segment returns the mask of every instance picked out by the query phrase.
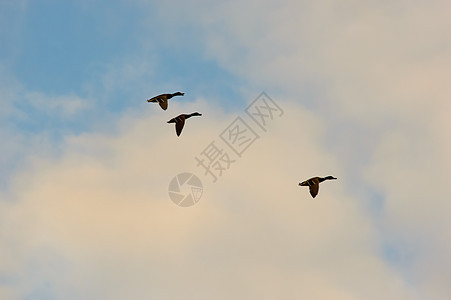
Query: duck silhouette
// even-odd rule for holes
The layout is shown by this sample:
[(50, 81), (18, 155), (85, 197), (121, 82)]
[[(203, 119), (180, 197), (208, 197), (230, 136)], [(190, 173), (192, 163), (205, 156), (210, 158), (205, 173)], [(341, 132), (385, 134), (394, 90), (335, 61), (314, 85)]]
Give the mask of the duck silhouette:
[(315, 198), (318, 193), (319, 189), (319, 184), (324, 181), (327, 180), (333, 180), (338, 179), (332, 176), (328, 176), (324, 177), (313, 177), (300, 183), (299, 182), (299, 186), (309, 186), (309, 190), (312, 197)]
[(167, 123), (175, 123), (176, 132), (177, 136), (180, 136), (181, 133), (185, 123), (185, 120), (193, 116), (201, 116), (203, 115), (197, 112), (193, 112), (195, 113), (187, 114), (182, 114), (168, 121)]
[(147, 100), (147, 102), (155, 102), (159, 103), (160, 107), (164, 110), (166, 110), (168, 106), (168, 100), (175, 96), (182, 96), (185, 94), (180, 92), (176, 92), (171, 94), (170, 93), (166, 94), (163, 94), (159, 95)]

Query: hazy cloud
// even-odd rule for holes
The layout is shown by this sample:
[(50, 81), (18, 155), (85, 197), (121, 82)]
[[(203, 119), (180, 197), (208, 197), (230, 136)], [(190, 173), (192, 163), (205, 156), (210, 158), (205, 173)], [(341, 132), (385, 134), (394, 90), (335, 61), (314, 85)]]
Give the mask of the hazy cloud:
[[(150, 117), (136, 115), (121, 122), (120, 129), (114, 136), (106, 137), (101, 133), (69, 138), (61, 159), (35, 159), (32, 167), (16, 177), (12, 186), (15, 202), (2, 205), (2, 220), (14, 228), (14, 235), (2, 229), (2, 246), (9, 254), (2, 266), (2, 271), (12, 275), (22, 296), (34, 292), (47, 284), (46, 292), (58, 298), (70, 293), (75, 298), (108, 298), (112, 299), (153, 297), (162, 298), (198, 297), (289, 298), (307, 297), (334, 298), (380, 298), (389, 290), (391, 295), (405, 298), (410, 294), (404, 282), (379, 255), (378, 234), (363, 207), (343, 189), (343, 167), (334, 156), (318, 147), (316, 143), (324, 134), (321, 123), (317, 118), (297, 105), (289, 102), (281, 102), (287, 112), (282, 119), (274, 121), (269, 132), (265, 134), (215, 183), (202, 175), (202, 169), (196, 167), (194, 157), (227, 126), (227, 122), (216, 123), (215, 119), (232, 121), (234, 116), (224, 114), (202, 101), (191, 105), (202, 109), (204, 116), (198, 120), (191, 120), (180, 139), (175, 136), (173, 128), (154, 115)], [(168, 198), (167, 189), (170, 178), (183, 171), (197, 172), (205, 186), (204, 196), (195, 207), (179, 208)], [(323, 185), (319, 199), (311, 199), (307, 190), (297, 186), (297, 182), (315, 173), (336, 175), (342, 181)], [(37, 269), (38, 277), (29, 272), (30, 262)], [(317, 124), (318, 130), (303, 131), (311, 124)], [(301, 139), (285, 139), (286, 134), (305, 137)]]

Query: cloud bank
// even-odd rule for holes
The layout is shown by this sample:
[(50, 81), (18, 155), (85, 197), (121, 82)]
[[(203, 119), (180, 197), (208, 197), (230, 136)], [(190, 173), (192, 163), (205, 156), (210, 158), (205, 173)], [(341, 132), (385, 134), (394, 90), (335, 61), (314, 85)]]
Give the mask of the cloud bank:
[[(379, 255), (378, 233), (371, 221), (365, 218), (365, 209), (343, 189), (345, 168), (329, 153), (315, 145), (325, 133), (316, 117), (293, 102), (281, 102), (287, 112), (251, 147), (214, 184), (196, 165), (194, 158), (234, 117), (217, 110), (201, 100), (188, 106), (204, 108), (202, 120), (189, 120), (181, 138), (177, 138), (171, 125), (162, 123), (163, 116), (152, 112), (149, 117), (142, 113), (123, 118), (116, 134), (109, 137), (93, 133), (67, 139), (63, 155), (57, 159), (33, 158), (33, 166), (15, 179), (13, 186), (13, 203), (3, 204), (2, 223), (10, 225), (2, 230), (2, 248), (7, 249), (9, 259), (2, 263), (2, 272), (12, 274), (10, 287), (23, 292), (16, 296), (23, 297), (35, 290), (44, 290), (53, 297), (94, 298), (187, 298), (202, 297), (283, 298), (311, 297), (378, 298), (388, 291), (403, 298), (410, 293), (402, 279)], [(168, 199), (167, 187), (171, 178), (182, 171), (194, 171), (204, 181), (205, 189), (201, 202), (190, 208), (179, 208)], [(333, 183), (322, 186), (319, 201), (313, 201), (306, 190), (297, 186), (297, 181), (313, 172), (324, 174), (333, 173), (342, 180), (342, 184)], [(286, 136), (303, 136), (303, 139), (287, 139)], [(303, 131), (313, 125), (319, 129)], [(371, 275), (361, 277), (362, 271)], [(176, 111), (181, 105), (173, 104)]]

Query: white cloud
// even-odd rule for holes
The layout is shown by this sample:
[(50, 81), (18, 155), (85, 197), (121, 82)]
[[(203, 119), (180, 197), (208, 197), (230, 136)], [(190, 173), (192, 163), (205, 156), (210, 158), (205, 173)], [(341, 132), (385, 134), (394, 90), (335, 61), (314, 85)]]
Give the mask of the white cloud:
[[(24, 296), (49, 282), (48, 291), (58, 298), (70, 294), (75, 298), (141, 299), (150, 297), (161, 298), (281, 298), (317, 297), (321, 298), (376, 299), (389, 292), (394, 297), (408, 298), (409, 292), (403, 281), (379, 256), (379, 236), (363, 207), (343, 189), (343, 166), (331, 155), (317, 146), (324, 133), (321, 123), (315, 116), (290, 102), (281, 102), (286, 112), (282, 118), (274, 120), (270, 129), (214, 184), (195, 165), (194, 157), (234, 119), (234, 115), (226, 115), (202, 101), (189, 104), (174, 103), (173, 110), (188, 110), (194, 107), (205, 114), (200, 118), (188, 120), (182, 136), (177, 138), (171, 124), (166, 124), (166, 112), (152, 113), (149, 117), (139, 112), (124, 119), (115, 135), (107, 137), (102, 134), (86, 134), (68, 139), (62, 158), (44, 160), (35, 156), (33, 166), (15, 178), (12, 193), (16, 202), (7, 204), (3, 202), (1, 218), (14, 234), (2, 227), (0, 243), (7, 256), (1, 265), (2, 273), (15, 274), (19, 296)], [(206, 186), (203, 197), (195, 207), (181, 208), (170, 202), (166, 187), (173, 176), (183, 171), (195, 171)], [(317, 199), (311, 199), (308, 191), (297, 186), (298, 181), (317, 173), (322, 176), (333, 172), (340, 181), (324, 183)], [(37, 269), (37, 277), (28, 272), (30, 259)], [(297, 139), (290, 139), (286, 136), (304, 136)], [(317, 124), (319, 129), (311, 129), (311, 124)]]
[[(205, 38), (207, 54), (220, 62), (223, 67), (265, 89), (280, 91), (280, 95), (297, 98), (311, 107), (318, 118), (324, 121), (329, 140), (319, 142), (326, 145), (348, 166), (343, 172), (346, 178), (355, 180), (346, 186), (356, 189), (358, 194), (375, 188), (384, 198), (380, 220), (375, 220), (385, 241), (390, 241), (402, 256), (410, 256), (408, 265), (399, 268), (405, 279), (413, 280), (418, 289), (415, 294), (421, 298), (432, 295), (436, 298), (446, 298), (450, 290), (446, 282), (451, 258), (447, 251), (451, 225), (448, 221), (449, 195), (446, 179), (450, 176), (449, 143), (449, 97), (451, 90), (448, 83), (451, 62), (449, 28), (451, 24), (447, 15), (450, 5), (448, 1), (383, 3), (379, 1), (360, 3), (353, 1), (332, 1), (313, 3), (284, 1), (273, 4), (266, 1), (229, 2), (208, 6), (206, 11), (184, 7), (182, 20), (192, 19), (204, 25), (196, 27)], [(163, 6), (168, 12), (170, 6)]]
[(69, 117), (81, 112), (82, 111), (88, 109), (91, 105), (89, 99), (84, 99), (74, 94), (72, 95), (60, 95), (56, 96), (52, 95), (47, 95), (43, 93), (39, 92), (30, 92), (25, 94), (24, 98), (26, 99), (27, 103), (36, 109), (50, 115), (59, 115), (62, 117)]

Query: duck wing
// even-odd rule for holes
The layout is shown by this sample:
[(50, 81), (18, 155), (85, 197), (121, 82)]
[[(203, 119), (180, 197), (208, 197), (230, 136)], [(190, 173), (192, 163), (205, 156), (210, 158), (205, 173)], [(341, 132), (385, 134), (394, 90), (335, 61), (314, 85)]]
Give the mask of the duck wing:
[(185, 119), (183, 118), (177, 118), (176, 123), (176, 130), (177, 136), (180, 136), (181, 133), (185, 123)]
[(161, 95), (155, 96), (147, 100), (147, 102), (158, 102), (161, 96), (163, 96), (163, 94)]
[(316, 184), (309, 185), (309, 190), (312, 197), (315, 198), (315, 197), (318, 193), (319, 189), (319, 185), (318, 183), (314, 183)]
[(168, 102), (166, 98), (162, 97), (159, 100), (158, 98), (158, 102), (160, 106), (163, 110), (166, 110), (168, 106)]

